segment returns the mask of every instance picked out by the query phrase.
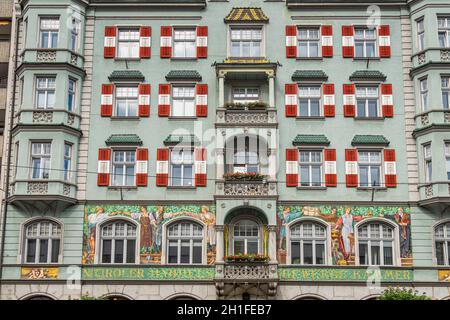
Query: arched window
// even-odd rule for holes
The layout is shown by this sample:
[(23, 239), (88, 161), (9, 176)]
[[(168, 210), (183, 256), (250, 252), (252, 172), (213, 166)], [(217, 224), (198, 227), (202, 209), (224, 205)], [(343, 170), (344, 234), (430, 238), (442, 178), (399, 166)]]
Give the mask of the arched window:
[(28, 297), (22, 300), (54, 300), (54, 299), (48, 296), (44, 295), (35, 295)]
[(167, 252), (168, 252), (167, 259), (168, 264), (202, 264), (203, 248), (203, 227), (198, 223), (187, 221), (173, 223), (167, 227), (167, 243), (168, 247)]
[(394, 265), (394, 228), (385, 223), (379, 222), (369, 222), (371, 223), (366, 223), (358, 227), (358, 238), (359, 260), (359, 265)]
[(435, 247), (436, 261), (438, 265), (445, 265), (450, 266), (450, 222), (446, 222), (448, 223), (443, 223), (435, 227)]
[(260, 253), (261, 233), (260, 229), (260, 225), (255, 220), (247, 219), (243, 219), (237, 221), (233, 226), (233, 254), (256, 254)]
[(25, 229), (25, 246), (24, 250), (26, 263), (58, 263), (61, 249), (61, 227), (58, 223), (48, 220), (40, 220), (28, 224)]
[(292, 264), (311, 265), (315, 264), (320, 265), (326, 264), (326, 242), (327, 240), (326, 227), (318, 222), (306, 221), (297, 223), (290, 228), (290, 244), (291, 262)]
[(137, 247), (136, 234), (137, 230), (136, 225), (126, 221), (116, 221), (105, 224), (101, 228), (101, 263), (114, 263), (118, 264), (129, 263), (135, 263), (136, 259), (136, 245)]

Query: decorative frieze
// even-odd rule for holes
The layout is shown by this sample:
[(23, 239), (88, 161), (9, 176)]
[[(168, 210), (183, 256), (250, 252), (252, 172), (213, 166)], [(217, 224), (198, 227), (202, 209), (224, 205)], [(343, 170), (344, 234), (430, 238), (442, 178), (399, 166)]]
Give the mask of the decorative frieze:
[(268, 264), (246, 263), (242, 264), (238, 263), (231, 263), (224, 266), (223, 274), (223, 278), (227, 280), (257, 280), (261, 281), (262, 280), (271, 278), (270, 273), (270, 265)]
[(65, 196), (69, 196), (70, 194), (71, 186), (68, 184), (64, 184), (63, 187), (63, 195)]
[(27, 193), (30, 194), (47, 194), (48, 192), (48, 182), (28, 182), (27, 187)]
[(450, 50), (441, 50), (440, 53), (441, 61), (445, 62), (449, 62), (450, 60)]
[(428, 185), (426, 186), (425, 187), (425, 197), (428, 198), (433, 197), (434, 193), (433, 195), (433, 187), (432, 185)]
[(73, 114), (69, 114), (67, 120), (67, 124), (69, 125), (73, 125), (75, 121), (75, 116)]
[(55, 62), (56, 60), (56, 51), (52, 50), (47, 50), (45, 51), (37, 51), (37, 56), (36, 58), (37, 62)]
[(258, 183), (247, 181), (249, 182), (226, 182), (224, 188), (224, 194), (228, 196), (261, 196), (269, 194), (268, 185), (267, 183)]
[(34, 112), (33, 113), (33, 123), (52, 123), (53, 121), (53, 112), (51, 111), (36, 111)]
[(74, 65), (77, 65), (78, 61), (78, 56), (75, 54), (71, 54), (70, 63)]
[(450, 112), (444, 112), (444, 123), (450, 123)]
[(243, 111), (241, 112), (228, 112), (226, 113), (225, 122), (228, 124), (258, 124), (267, 123), (268, 121), (268, 114), (265, 112), (247, 112)]
[(425, 53), (422, 53), (418, 55), (418, 64), (420, 65), (424, 63), (425, 63), (426, 59)]
[(422, 126), (426, 126), (429, 125), (429, 118), (428, 114), (425, 114), (421, 116), (421, 122)]

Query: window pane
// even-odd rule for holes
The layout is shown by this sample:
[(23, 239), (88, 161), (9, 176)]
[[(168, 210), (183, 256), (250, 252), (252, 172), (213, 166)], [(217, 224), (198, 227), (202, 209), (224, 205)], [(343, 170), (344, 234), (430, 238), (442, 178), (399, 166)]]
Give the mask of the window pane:
[(307, 43), (305, 42), (300, 42), (298, 47), (299, 51), (299, 57), (308, 57), (308, 50)]
[(35, 262), (36, 248), (36, 239), (28, 239), (27, 242), (27, 253), (26, 262), (29, 263), (33, 263)]
[(168, 259), (168, 263), (172, 263), (176, 264), (178, 261), (178, 241), (169, 241)]
[(193, 246), (194, 244), (193, 251), (193, 259), (192, 263), (198, 263), (198, 264), (202, 263), (202, 241), (194, 241)]
[(312, 182), (313, 186), (320, 186), (321, 184), (321, 168), (318, 166), (313, 166), (311, 171), (312, 173)]
[(319, 243), (317, 244), (316, 245), (316, 264), (324, 264), (325, 262), (325, 246), (323, 243)]
[(380, 174), (380, 170), (381, 168), (376, 166), (372, 166), (371, 169), (371, 178), (372, 186), (379, 186), (380, 184), (381, 177)]
[(381, 246), (372, 244), (371, 247), (371, 264), (374, 265), (380, 265), (380, 247)]
[(124, 240), (115, 240), (114, 261), (114, 263), (123, 263), (124, 259)]
[(49, 240), (47, 239), (41, 239), (39, 242), (40, 245), (39, 260), (40, 263), (47, 263), (48, 261), (48, 250)]
[(248, 240), (247, 243), (247, 254), (258, 254), (258, 242), (253, 240)]
[(312, 264), (314, 263), (313, 258), (313, 248), (312, 243), (304, 243), (303, 247), (304, 251), (303, 262), (305, 264)]
[(299, 264), (301, 263), (300, 256), (300, 242), (291, 242), (291, 263), (294, 264)]
[(190, 165), (185, 165), (184, 168), (184, 174), (183, 185), (186, 186), (192, 186), (193, 182), (193, 167)]
[(320, 101), (315, 99), (310, 101), (311, 115), (312, 116), (319, 116), (320, 114)]
[(359, 246), (359, 261), (361, 265), (367, 265), (368, 263), (368, 250), (367, 243), (360, 243)]
[(393, 257), (392, 242), (388, 241), (385, 241), (383, 244), (384, 263), (384, 265), (393, 265)]
[(102, 259), (102, 263), (111, 263), (111, 248), (112, 240), (103, 240), (103, 244)]
[(57, 263), (58, 261), (59, 254), (60, 248), (60, 240), (58, 239), (52, 239), (52, 244), (51, 261), (53, 263)]
[(190, 263), (190, 241), (188, 240), (186, 241), (181, 241), (181, 248), (180, 263), (186, 263), (184, 264)]
[(301, 166), (300, 171), (300, 175), (301, 185), (304, 186), (309, 186), (310, 184), (309, 166)]
[(368, 103), (368, 116), (371, 117), (377, 117), (378, 115), (377, 108), (378, 110), (378, 105), (377, 100), (369, 100)]
[(440, 265), (445, 265), (445, 261), (444, 248), (445, 242), (439, 241), (438, 240), (435, 244), (436, 248), (436, 256), (437, 264)]
[(363, 57), (364, 55), (364, 44), (361, 42), (356, 42), (355, 45), (355, 56), (358, 57)]
[(135, 256), (136, 252), (135, 251), (136, 245), (136, 241), (134, 240), (127, 240), (127, 255), (126, 262), (129, 263), (134, 263), (135, 261)]
[(359, 180), (360, 186), (368, 186), (368, 175), (369, 171), (368, 167), (364, 166), (360, 166), (359, 170), (360, 172)]
[(234, 243), (234, 254), (243, 254), (245, 253), (245, 249), (244, 240), (235, 240)]

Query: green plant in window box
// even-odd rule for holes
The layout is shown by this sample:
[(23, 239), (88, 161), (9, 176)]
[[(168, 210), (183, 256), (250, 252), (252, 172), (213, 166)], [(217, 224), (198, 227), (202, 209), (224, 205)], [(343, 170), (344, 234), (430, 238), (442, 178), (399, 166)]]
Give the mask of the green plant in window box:
[(237, 263), (241, 262), (250, 263), (255, 263), (268, 262), (269, 258), (267, 256), (258, 254), (236, 254), (238, 255), (233, 255), (225, 256), (224, 258), (226, 263)]
[(430, 298), (424, 293), (420, 294), (417, 290), (402, 288), (398, 288), (400, 287), (394, 288), (390, 287), (385, 290), (384, 290), (382, 294), (378, 299), (379, 300), (430, 300)]
[(255, 172), (243, 173), (237, 172), (235, 173), (227, 173), (223, 175), (223, 178), (227, 181), (263, 181), (266, 177), (266, 175), (263, 175)]
[(246, 110), (263, 110), (267, 108), (268, 104), (262, 101), (256, 101), (254, 102), (249, 102), (245, 103), (237, 102), (229, 102), (225, 103), (225, 108), (229, 109)]

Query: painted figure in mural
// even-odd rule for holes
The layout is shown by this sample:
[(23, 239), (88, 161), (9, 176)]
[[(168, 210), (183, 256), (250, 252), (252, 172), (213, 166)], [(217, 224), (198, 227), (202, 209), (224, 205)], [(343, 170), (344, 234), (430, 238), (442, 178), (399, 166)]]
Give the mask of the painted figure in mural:
[(145, 249), (145, 252), (150, 252), (151, 248), (153, 245), (153, 233), (152, 220), (154, 220), (153, 215), (149, 214), (146, 207), (142, 206), (143, 207), (140, 207), (141, 214), (139, 219), (140, 223), (140, 246)]
[(351, 210), (348, 206), (344, 211), (344, 215), (340, 216), (336, 223), (335, 229), (341, 231), (341, 237), (343, 245), (343, 253), (346, 260), (353, 255), (354, 237), (353, 223), (360, 221), (365, 218), (361, 216), (354, 216), (351, 214)]
[(395, 220), (399, 226), (400, 249), (401, 257), (401, 258), (405, 258), (408, 257), (410, 242), (410, 219), (409, 214), (404, 212), (403, 208), (399, 207), (394, 215)]
[(210, 246), (214, 246), (216, 242), (215, 221), (215, 215), (210, 212), (208, 206), (202, 206), (201, 208), (201, 212), (200, 219), (205, 223), (207, 230), (207, 242)]
[(155, 234), (154, 238), (155, 250), (157, 252), (161, 252), (162, 234), (162, 224), (164, 217), (164, 207), (162, 206), (158, 206), (155, 218), (154, 229), (155, 227)]

